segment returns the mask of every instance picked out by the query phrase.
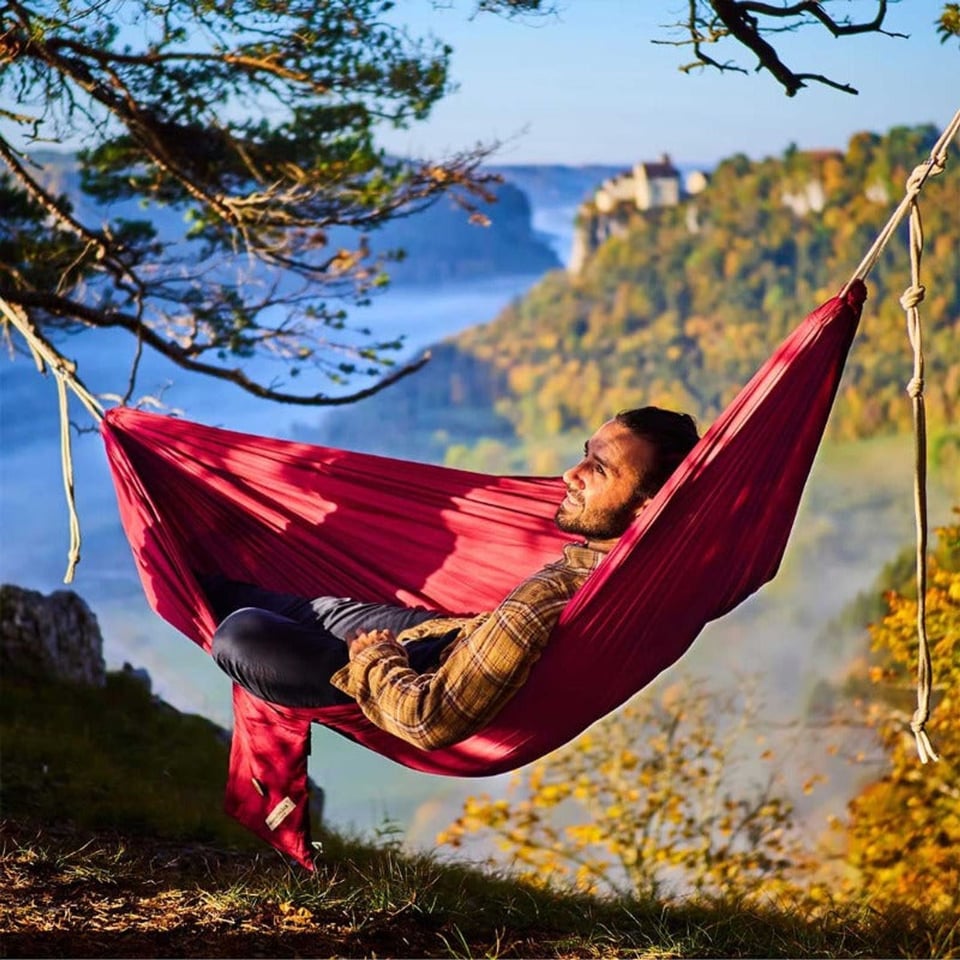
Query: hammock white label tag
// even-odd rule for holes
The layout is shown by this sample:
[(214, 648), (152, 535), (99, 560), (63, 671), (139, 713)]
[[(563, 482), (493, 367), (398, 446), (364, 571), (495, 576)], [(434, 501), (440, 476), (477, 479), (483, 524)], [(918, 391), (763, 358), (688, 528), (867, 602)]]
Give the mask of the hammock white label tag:
[(270, 812), (266, 818), (266, 824), (269, 830), (274, 831), (293, 810), (295, 809), (296, 805), (289, 796), (285, 796)]

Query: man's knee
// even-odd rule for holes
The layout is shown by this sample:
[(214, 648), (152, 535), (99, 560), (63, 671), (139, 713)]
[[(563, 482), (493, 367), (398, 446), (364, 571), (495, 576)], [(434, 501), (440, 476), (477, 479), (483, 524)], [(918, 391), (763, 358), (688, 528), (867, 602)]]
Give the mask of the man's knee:
[(214, 632), (211, 653), (218, 666), (239, 685), (261, 699), (284, 706), (297, 707), (320, 707), (352, 700), (329, 684), (332, 672), (347, 664), (347, 649), (344, 643), (325, 631), (294, 622), (268, 610), (246, 607), (231, 613)]
[(266, 611), (251, 607), (235, 610), (220, 623), (213, 635), (211, 653), (214, 660), (221, 668), (230, 672), (229, 668), (249, 664), (257, 659), (264, 635), (272, 619)]

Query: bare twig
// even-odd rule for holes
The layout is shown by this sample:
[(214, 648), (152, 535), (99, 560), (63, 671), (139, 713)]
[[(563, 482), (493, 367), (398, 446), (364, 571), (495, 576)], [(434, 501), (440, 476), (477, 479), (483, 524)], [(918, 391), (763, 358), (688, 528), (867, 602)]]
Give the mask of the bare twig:
[(685, 21), (676, 25), (686, 34), (681, 40), (653, 40), (656, 44), (692, 46), (696, 60), (679, 68), (685, 72), (704, 67), (727, 71), (747, 72), (744, 68), (730, 61), (723, 61), (705, 51), (704, 46), (731, 38), (757, 56), (756, 70), (768, 70), (781, 85), (789, 97), (793, 96), (810, 81), (852, 94), (859, 92), (853, 86), (814, 72), (797, 72), (785, 64), (775, 47), (764, 38), (763, 33), (791, 31), (816, 21), (835, 37), (876, 32), (894, 38), (906, 38), (906, 34), (885, 30), (883, 26), (887, 11), (887, 0), (877, 0), (875, 17), (865, 22), (853, 23), (830, 16), (818, 0), (806, 0), (785, 6), (779, 6), (754, 0), (688, 0), (688, 13)]
[[(19, 294), (14, 303), (34, 309), (40, 309), (53, 315), (65, 315), (82, 318), (92, 326), (122, 328), (138, 335), (144, 343), (182, 368), (232, 383), (249, 393), (260, 398), (293, 405), (345, 405), (372, 396), (422, 368), (431, 359), (428, 353), (383, 377), (370, 387), (341, 396), (331, 396), (322, 392), (303, 395), (286, 393), (266, 386), (248, 376), (242, 369), (221, 367), (194, 359), (196, 351), (184, 348), (157, 333), (137, 318), (114, 311), (107, 314), (84, 305), (53, 294), (34, 293), (29, 295)], [(0, 288), (0, 297), (6, 298), (6, 292)]]

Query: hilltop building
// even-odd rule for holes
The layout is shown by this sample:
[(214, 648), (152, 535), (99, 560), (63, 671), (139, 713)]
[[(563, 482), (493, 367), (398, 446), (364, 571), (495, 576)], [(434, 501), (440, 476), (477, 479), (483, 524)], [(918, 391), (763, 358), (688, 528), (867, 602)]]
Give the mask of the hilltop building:
[[(684, 184), (680, 172), (673, 164), (668, 154), (663, 154), (658, 161), (637, 163), (631, 168), (603, 182), (590, 199), (580, 206), (569, 270), (573, 274), (579, 273), (586, 259), (598, 246), (611, 237), (623, 234), (627, 229), (631, 214), (679, 205), (684, 198), (700, 193), (708, 184), (708, 175), (699, 171), (690, 172)], [(693, 230), (699, 229), (694, 211)]]
[(658, 162), (638, 162), (633, 168), (605, 181), (594, 194), (593, 203), (600, 214), (610, 214), (623, 205), (632, 204), (638, 211), (679, 204), (681, 194), (681, 179), (679, 171), (674, 167), (667, 154), (663, 154)]

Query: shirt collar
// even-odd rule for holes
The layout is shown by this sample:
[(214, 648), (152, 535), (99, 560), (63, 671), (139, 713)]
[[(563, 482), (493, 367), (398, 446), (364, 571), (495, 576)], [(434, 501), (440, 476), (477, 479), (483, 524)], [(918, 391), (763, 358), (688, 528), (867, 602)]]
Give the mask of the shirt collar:
[(590, 571), (594, 570), (605, 557), (605, 553), (595, 549), (582, 542), (565, 544), (563, 551), (565, 563), (570, 567)]

